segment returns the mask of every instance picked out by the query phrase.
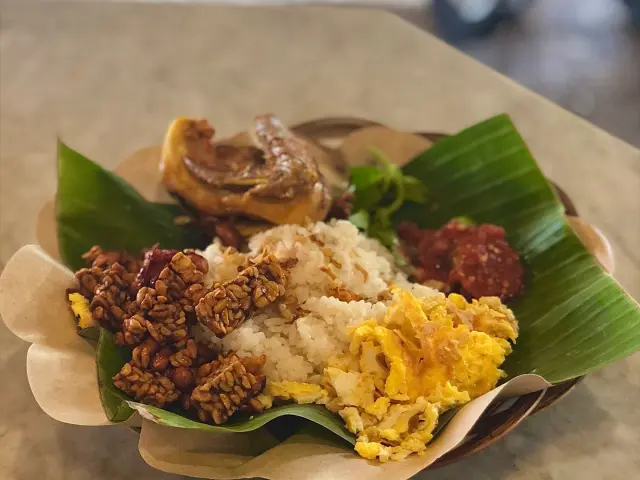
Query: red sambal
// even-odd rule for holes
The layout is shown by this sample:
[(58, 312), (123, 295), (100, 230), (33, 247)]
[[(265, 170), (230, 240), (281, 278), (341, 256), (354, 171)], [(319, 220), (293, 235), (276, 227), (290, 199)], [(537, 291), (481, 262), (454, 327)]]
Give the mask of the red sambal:
[(469, 297), (495, 296), (505, 299), (513, 297), (522, 293), (524, 272), (518, 252), (509, 246), (503, 228), (492, 224), (467, 225), (453, 219), (439, 230), (421, 229), (412, 223), (404, 222), (398, 226), (398, 232), (406, 256), (416, 268), (416, 275), (421, 283), (434, 286), (446, 292), (458, 292)]

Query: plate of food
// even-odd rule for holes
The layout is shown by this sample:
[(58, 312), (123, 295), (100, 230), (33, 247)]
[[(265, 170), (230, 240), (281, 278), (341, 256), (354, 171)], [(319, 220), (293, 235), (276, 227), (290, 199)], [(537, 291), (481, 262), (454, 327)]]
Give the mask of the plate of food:
[(126, 426), (140, 432), (139, 452), (149, 464), (161, 470), (209, 478), (328, 478), (355, 473), (370, 478), (407, 478), (421, 470), (452, 462), (483, 448), (505, 435), (527, 416), (561, 398), (587, 374), (640, 348), (640, 309), (611, 276), (614, 261), (608, 242), (598, 229), (582, 221), (565, 193), (546, 179), (507, 115), (496, 116), (453, 135), (400, 132), (360, 119), (322, 119), (288, 127), (273, 115), (260, 115), (245, 132), (220, 141), (207, 120), (180, 118), (170, 123), (163, 146), (140, 150), (111, 173), (60, 141), (58, 151), (58, 188), (55, 201), (44, 208), (38, 222), (38, 246), (24, 246), (8, 263), (0, 279), (0, 314), (13, 333), (32, 344), (27, 357), (28, 380), (37, 402), (52, 418), (75, 425)]

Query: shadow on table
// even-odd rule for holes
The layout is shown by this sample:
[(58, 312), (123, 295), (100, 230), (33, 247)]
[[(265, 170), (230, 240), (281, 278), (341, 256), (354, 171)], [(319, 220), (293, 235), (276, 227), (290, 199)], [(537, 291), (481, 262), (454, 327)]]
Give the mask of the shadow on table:
[(0, 440), (7, 463), (0, 466), (0, 478), (20, 480), (49, 479), (79, 480), (96, 479), (176, 480), (183, 477), (161, 473), (146, 465), (137, 452), (137, 435), (123, 427), (82, 427), (60, 423), (47, 416), (37, 404), (31, 393), (26, 374), (25, 361), (29, 345), (17, 339), (0, 322), (0, 377), (5, 381), (0, 399)]

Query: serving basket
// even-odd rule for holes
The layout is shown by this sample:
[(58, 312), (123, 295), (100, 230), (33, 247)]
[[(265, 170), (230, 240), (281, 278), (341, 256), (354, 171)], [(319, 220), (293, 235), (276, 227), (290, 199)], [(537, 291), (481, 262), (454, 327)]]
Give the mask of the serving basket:
[[(321, 168), (329, 184), (342, 187), (346, 186), (350, 165), (369, 162), (368, 146), (374, 145), (394, 160), (402, 164), (447, 135), (440, 133), (411, 133), (395, 131), (375, 122), (357, 118), (341, 117), (318, 119), (298, 124), (290, 128), (297, 134), (311, 141)], [(513, 430), (526, 418), (558, 402), (580, 383), (580, 377), (532, 393), (493, 401), (466, 436), (455, 448), (451, 449), (428, 467), (432, 469), (453, 463), (482, 450), (496, 442)], [(160, 147), (156, 146), (141, 150), (123, 161), (115, 171), (146, 197), (153, 200), (169, 200), (168, 196), (160, 184), (158, 161), (160, 157)], [(567, 195), (554, 184), (556, 190), (564, 205), (567, 220), (591, 252), (610, 273), (613, 269), (613, 257), (609, 243), (597, 229), (580, 220), (575, 207)], [(55, 230), (55, 210), (53, 202), (49, 202), (41, 212), (37, 226), (37, 235), (41, 248), (54, 258), (58, 257)]]

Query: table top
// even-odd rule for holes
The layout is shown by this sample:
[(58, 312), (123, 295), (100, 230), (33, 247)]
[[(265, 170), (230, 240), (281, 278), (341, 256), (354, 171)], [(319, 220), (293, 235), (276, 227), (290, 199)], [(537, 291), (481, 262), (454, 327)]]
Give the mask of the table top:
[[(511, 115), (546, 174), (567, 190), (585, 219), (600, 227), (611, 240), (617, 260), (616, 278), (638, 299), (640, 292), (640, 152), (389, 14), (370, 10), (313, 7), (241, 8), (199, 5), (103, 4), (48, 4), (31, 5), (3, 4), (0, 44), (0, 268), (22, 244), (34, 242), (36, 215), (55, 190), (55, 136), (109, 168), (139, 148), (160, 143), (170, 119), (179, 115), (208, 117), (223, 136), (245, 128), (256, 113), (274, 112), (290, 123), (325, 116), (352, 115), (376, 120), (399, 129), (452, 132), (503, 111)], [(563, 402), (528, 420), (502, 442), (467, 460), (439, 470), (425, 472), (418, 477), (430, 480), (456, 478), (532, 480), (537, 479), (611, 479), (640, 477), (640, 408), (640, 355), (635, 355), (592, 375)], [(0, 367), (7, 387), (0, 397), (0, 477), (9, 479), (178, 478), (151, 470), (138, 456), (135, 435), (123, 428), (87, 428), (56, 423), (39, 410), (29, 391), (24, 364), (27, 345), (14, 337), (0, 324)]]

